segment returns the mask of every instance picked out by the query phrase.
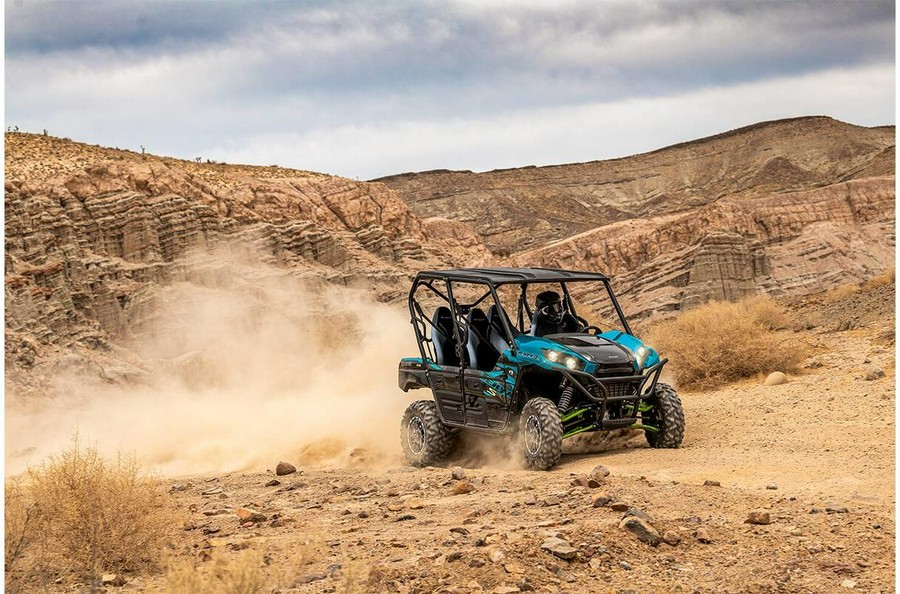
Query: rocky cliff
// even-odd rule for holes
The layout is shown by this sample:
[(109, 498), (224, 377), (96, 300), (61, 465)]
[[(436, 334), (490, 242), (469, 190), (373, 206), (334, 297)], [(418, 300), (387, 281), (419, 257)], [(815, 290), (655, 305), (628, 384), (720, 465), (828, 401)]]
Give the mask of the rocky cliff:
[(894, 127), (863, 128), (824, 117), (809, 117), (763, 123), (644, 154), (619, 159), (545, 167), (529, 167), (477, 173), (466, 171), (436, 171), (395, 175), (378, 180), (395, 190), (419, 216), (441, 216), (471, 223), (496, 254), (517, 253), (618, 221), (691, 211), (726, 197), (750, 197), (816, 188), (863, 177), (894, 175)]
[(194, 250), (209, 251), (222, 246), (245, 252), (263, 263), (309, 277), (367, 289), (380, 300), (396, 299), (406, 291), (410, 272), (420, 268), (483, 264), (490, 258), (479, 238), (465, 223), (415, 216), (395, 194), (381, 183), (361, 183), (342, 178), (278, 168), (202, 164), (95, 147), (56, 138), (17, 133), (6, 135), (5, 236), (6, 355), (9, 368), (28, 367), (48, 349), (108, 351), (131, 333), (132, 311), (154, 286), (205, 274), (214, 279), (215, 270), (203, 271), (183, 263)]
[(554, 266), (600, 270), (615, 276), (615, 283), (632, 313), (646, 315), (712, 299), (730, 299), (762, 291), (775, 295), (811, 293), (836, 284), (863, 280), (894, 264), (894, 184), (895, 139), (893, 127), (862, 128), (821, 116), (765, 123), (623, 159), (567, 165), (501, 170), (484, 173), (441, 171), (405, 174), (379, 180), (402, 196), (413, 212), (454, 218), (472, 225), (494, 253), (522, 266)]
[(765, 123), (642, 155), (609, 161), (487, 172), (424, 172), (364, 182), (291, 169), (192, 162), (92, 146), (57, 138), (18, 133), (5, 135), (6, 360), (9, 370), (26, 372), (38, 361), (87, 353), (120, 362), (131, 356), (118, 348), (134, 334), (154, 297), (154, 288), (185, 280), (204, 286), (230, 282), (215, 259), (192, 263), (191, 254), (225, 250), (295, 276), (363, 288), (381, 302), (402, 298), (410, 275), (417, 269), (482, 265), (546, 266), (603, 270), (612, 276), (629, 313), (644, 316), (711, 299), (733, 299), (749, 293), (803, 294), (876, 275), (894, 263), (894, 128), (859, 128), (827, 118), (816, 117)]

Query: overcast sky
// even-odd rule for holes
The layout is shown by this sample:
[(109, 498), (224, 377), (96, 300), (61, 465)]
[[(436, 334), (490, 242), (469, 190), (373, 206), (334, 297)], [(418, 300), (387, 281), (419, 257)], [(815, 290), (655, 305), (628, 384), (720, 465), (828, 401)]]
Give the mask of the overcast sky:
[(861, 126), (895, 123), (895, 10), (893, 1), (783, 2), (512, 1), (240, 2), (125, 0), (57, 1), (7, 0), (5, 8), (5, 124), (91, 143), (181, 157), (293, 167), (365, 179), (396, 173), (440, 168), (477, 170), (595, 160), (628, 155), (770, 119), (823, 113)]

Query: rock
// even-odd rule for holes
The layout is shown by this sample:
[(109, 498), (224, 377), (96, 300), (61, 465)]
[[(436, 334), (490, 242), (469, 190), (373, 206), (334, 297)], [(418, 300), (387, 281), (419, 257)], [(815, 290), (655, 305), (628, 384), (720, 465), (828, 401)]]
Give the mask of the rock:
[(456, 467), (452, 469), (451, 476), (453, 480), (462, 480), (466, 478), (466, 470), (461, 467)]
[(534, 505), (538, 502), (536, 497), (533, 493), (529, 493), (524, 496), (523, 502), (527, 505)]
[(457, 561), (462, 558), (462, 553), (459, 551), (455, 551), (448, 554), (447, 553), (446, 560), (448, 562), (453, 562)]
[(600, 492), (593, 495), (591, 500), (592, 502), (592, 506), (596, 508), (599, 507), (604, 507), (608, 505), (612, 499), (610, 495), (604, 492)]
[(657, 530), (647, 521), (637, 516), (627, 516), (619, 524), (619, 529), (624, 529), (630, 532), (639, 540), (655, 547), (659, 545), (662, 540)]
[(551, 495), (543, 499), (542, 504), (544, 506), (556, 506), (561, 504), (561, 501), (559, 497), (554, 495)]
[(834, 504), (828, 504), (825, 509), (826, 513), (831, 514), (845, 514), (849, 511), (847, 507), (842, 506)]
[(278, 486), (282, 483), (280, 481), (276, 479), (269, 480), (271, 481), (266, 482), (264, 486), (269, 487)]
[(642, 519), (647, 522), (653, 522), (653, 518), (646, 512), (635, 507), (630, 507), (626, 512), (626, 516), (634, 516)]
[(768, 490), (778, 490), (778, 488), (777, 484), (767, 484), (765, 488)]
[(369, 513), (366, 511), (360, 511), (357, 515), (358, 518), (364, 519), (369, 517)]
[(769, 512), (765, 510), (754, 510), (749, 513), (745, 523), (757, 525), (767, 525), (771, 523), (771, 520)]
[(411, 514), (405, 514), (398, 516), (395, 520), (395, 522), (400, 522), (414, 520), (415, 516)]
[(505, 554), (502, 550), (496, 549), (491, 549), (488, 553), (489, 560), (494, 563), (500, 563), (506, 558)]
[(701, 527), (695, 531), (695, 537), (697, 541), (703, 544), (712, 544), (712, 539), (708, 531), (705, 528)]
[(248, 523), (253, 524), (267, 521), (267, 516), (259, 512), (246, 508), (240, 508), (234, 511), (238, 517), (241, 524), (243, 525)]
[(469, 534), (469, 530), (463, 527), (453, 527), (449, 529), (449, 532), (454, 533), (455, 533), (462, 535), (467, 535)]
[(525, 592), (534, 591), (534, 587), (526, 577), (522, 577), (522, 579), (518, 582), (517, 586), (520, 592)]
[(777, 371), (768, 375), (764, 383), (767, 386), (775, 386), (784, 384), (789, 381), (786, 375), (783, 372)]
[(470, 567), (477, 568), (483, 567), (487, 563), (481, 558), (477, 557), (470, 560), (469, 565)]
[(627, 571), (632, 571), (633, 567), (630, 563), (624, 560), (619, 560), (618, 564), (621, 568)]
[(721, 485), (720, 481), (708, 479), (704, 481), (703, 486), (712, 487), (720, 487)]
[(471, 483), (467, 480), (461, 480), (454, 484), (451, 492), (455, 495), (459, 495), (471, 493), (475, 490)]
[(671, 546), (676, 546), (681, 543), (681, 538), (680, 534), (676, 531), (672, 530), (668, 530), (663, 533), (662, 537), (662, 541)]
[(277, 465), (275, 470), (276, 476), (283, 476), (292, 474), (296, 472), (297, 470), (295, 466), (289, 463), (281, 461)]
[(220, 487), (214, 487), (212, 488), (201, 492), (201, 495), (212, 495), (219, 494), (223, 493), (223, 489)]
[(578, 475), (572, 479), (571, 484), (574, 486), (578, 486), (586, 488), (597, 488), (601, 486), (601, 482), (602, 478), (585, 475)]
[(513, 562), (508, 562), (504, 564), (504, 568), (506, 572), (511, 574), (518, 575), (523, 575), (525, 572), (525, 568), (521, 565), (517, 563)]
[(117, 574), (103, 574), (101, 577), (101, 584), (104, 585), (119, 587), (124, 586), (127, 582), (123, 575)]
[(305, 575), (297, 579), (294, 583), (294, 587), (297, 587), (301, 585), (305, 585), (314, 582), (323, 580), (327, 577), (325, 573), (318, 572)]
[(605, 466), (601, 465), (596, 465), (592, 470), (589, 475), (589, 479), (593, 479), (599, 483), (611, 473)]
[(849, 589), (853, 589), (856, 585), (856, 581), (848, 578), (848, 579), (843, 580), (841, 583), (841, 587)]
[(864, 372), (863, 379), (866, 381), (873, 381), (884, 377), (885, 373), (883, 369), (877, 366), (873, 365), (868, 365), (864, 367)]
[(590, 481), (590, 477), (586, 475), (578, 475), (571, 480), (571, 485), (578, 486), (587, 487)]
[(616, 501), (609, 504), (609, 508), (614, 511), (623, 512), (627, 511), (631, 506), (627, 503), (620, 501)]
[(555, 537), (548, 538), (542, 543), (541, 548), (562, 559), (569, 560), (574, 558), (577, 554), (577, 550), (569, 544), (569, 542), (563, 539)]
[(520, 590), (518, 587), (506, 586), (498, 586), (491, 590), (491, 594), (514, 594), (520, 592)]
[(421, 499), (413, 497), (407, 500), (406, 503), (407, 507), (411, 510), (416, 510), (424, 508), (424, 503)]

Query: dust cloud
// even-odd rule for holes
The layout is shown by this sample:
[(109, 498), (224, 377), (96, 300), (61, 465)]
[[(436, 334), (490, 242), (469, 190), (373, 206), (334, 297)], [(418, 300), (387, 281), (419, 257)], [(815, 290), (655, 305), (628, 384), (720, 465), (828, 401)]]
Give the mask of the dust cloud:
[(400, 461), (399, 423), (406, 404), (425, 394), (402, 393), (397, 386), (398, 359), (418, 354), (404, 303), (389, 305), (376, 302), (366, 292), (328, 284), (312, 275), (282, 269), (230, 253), (195, 255), (178, 265), (175, 283), (152, 286), (127, 307), (129, 336), (120, 342), (127, 356), (117, 358), (134, 379), (110, 383), (91, 373), (70, 371), (55, 377), (52, 397), (28, 401), (6, 394), (6, 474), (19, 472), (68, 446), (76, 432), (81, 442), (93, 445), (103, 454), (132, 453), (158, 474), (171, 476), (272, 468), (281, 459), (301, 464), (333, 461), (373, 464)]

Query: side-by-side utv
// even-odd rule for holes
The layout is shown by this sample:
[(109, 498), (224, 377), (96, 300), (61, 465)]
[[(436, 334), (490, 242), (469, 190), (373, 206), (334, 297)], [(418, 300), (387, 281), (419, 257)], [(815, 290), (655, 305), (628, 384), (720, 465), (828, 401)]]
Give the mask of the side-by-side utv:
[[(409, 293), (409, 310), (421, 356), (400, 360), (399, 385), (402, 390), (429, 388), (434, 399), (414, 402), (406, 409), (401, 426), (401, 445), (408, 461), (417, 467), (433, 464), (449, 453), (459, 430), (516, 435), (527, 467), (548, 470), (560, 460), (562, 439), (581, 433), (622, 428), (642, 429), (651, 448), (677, 448), (682, 442), (685, 427), (682, 405), (673, 387), (657, 381), (666, 361), (634, 335), (604, 274), (546, 269), (506, 268), (476, 268), (418, 272)], [(591, 304), (591, 311), (603, 311), (616, 318), (615, 327), (600, 328), (581, 316), (576, 309), (572, 293)]]

